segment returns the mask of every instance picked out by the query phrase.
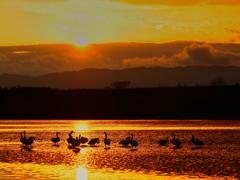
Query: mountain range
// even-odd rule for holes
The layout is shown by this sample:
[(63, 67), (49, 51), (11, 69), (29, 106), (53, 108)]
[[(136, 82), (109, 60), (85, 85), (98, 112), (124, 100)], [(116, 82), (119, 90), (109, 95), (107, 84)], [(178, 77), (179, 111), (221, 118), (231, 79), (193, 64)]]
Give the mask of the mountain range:
[[(0, 74), (16, 74), (21, 75), (40, 76), (60, 72), (69, 72), (73, 71), (80, 74), (89, 71), (85, 69), (98, 69), (102, 75), (103, 69), (116, 70), (111, 72), (123, 73), (132, 71), (137, 73), (140, 69), (129, 69), (143, 67), (149, 68), (154, 67), (166, 67), (166, 69), (161, 68), (161, 71), (175, 71), (177, 70), (172, 68), (182, 67), (195, 66), (224, 66), (222, 67), (235, 66), (240, 67), (240, 44), (232, 43), (212, 43), (188, 41), (184, 41), (182, 42), (172, 42), (156, 44), (152, 43), (119, 43), (97, 44), (92, 44), (85, 47), (80, 47), (69, 44), (49, 44), (37, 45), (15, 46), (4, 46), (0, 47)], [(150, 70), (157, 71), (159, 70), (147, 69), (140, 68), (143, 72)], [(164, 83), (168, 84), (168, 78), (166, 81), (156, 83)], [(133, 84), (133, 86), (141, 86), (141, 84)], [(150, 86), (157, 86), (155, 82)], [(77, 72), (80, 70), (85, 70), (81, 72)], [(183, 83), (190, 84), (187, 82), (181, 82)], [(202, 75), (202, 69), (200, 69)]]
[(234, 66), (223, 67), (221, 66), (190, 66), (186, 67), (176, 67), (172, 68), (168, 67), (140, 67), (117, 70), (103, 69), (85, 69), (77, 71), (73, 71), (53, 73), (37, 76), (6, 74), (0, 75), (0, 88), (9, 88), (18, 86), (29, 87), (47, 87), (61, 89), (101, 89), (107, 87), (111, 82), (118, 81), (131, 81), (130, 88), (148, 88), (159, 87), (190, 86), (206, 86), (210, 85), (212, 80), (218, 77), (224, 78), (229, 85), (234, 85), (240, 82), (240, 67)]

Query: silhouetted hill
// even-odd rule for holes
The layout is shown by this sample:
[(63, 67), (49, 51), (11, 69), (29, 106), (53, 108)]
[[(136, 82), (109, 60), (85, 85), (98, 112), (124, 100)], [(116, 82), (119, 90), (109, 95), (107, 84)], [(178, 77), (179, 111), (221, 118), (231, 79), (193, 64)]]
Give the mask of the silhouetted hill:
[(0, 76), (0, 87), (8, 87), (19, 86), (17, 85), (22, 86), (30, 86), (31, 82), (34, 82), (35, 78), (36, 77), (21, 75), (5, 74), (1, 75)]
[(98, 69), (86, 69), (78, 71), (67, 72), (57, 73), (53, 73), (35, 77), (33, 76), (27, 76), (6, 74), (0, 75), (0, 87), (24, 86), (37, 87), (46, 87), (62, 89), (74, 89), (85, 88), (90, 89), (103, 88), (107, 86), (112, 82), (117, 81), (130, 81), (131, 83), (130, 87), (133, 88), (160, 87), (158, 86), (177, 86), (179, 83), (183, 86), (194, 86), (198, 85), (203, 86), (209, 85), (212, 80), (217, 77), (222, 77), (231, 85), (233, 85), (240, 81), (240, 67), (221, 67), (213, 66), (209, 67), (205, 66), (195, 66), (191, 67), (178, 67), (174, 68), (158, 67), (144, 68), (146, 67), (132, 68), (120, 70)]

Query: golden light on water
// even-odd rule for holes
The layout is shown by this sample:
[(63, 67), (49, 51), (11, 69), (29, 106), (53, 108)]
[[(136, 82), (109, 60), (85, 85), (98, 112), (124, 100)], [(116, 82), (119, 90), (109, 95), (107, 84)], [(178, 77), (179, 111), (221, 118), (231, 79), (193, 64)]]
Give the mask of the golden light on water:
[(75, 126), (76, 130), (80, 131), (84, 131), (89, 130), (88, 125), (89, 124), (76, 124)]
[[(108, 127), (105, 126), (105, 124), (95, 124), (94, 122), (88, 121), (74, 121), (74, 123), (66, 124), (54, 124), (54, 126), (50, 126), (45, 124), (28, 124), (28, 131), (32, 131), (36, 130), (36, 128), (39, 130), (45, 131), (54, 130), (57, 128), (56, 127), (61, 131), (67, 130), (69, 131), (73, 130), (78, 131), (83, 131), (104, 130), (240, 130), (240, 126), (210, 126), (200, 125), (196, 127), (192, 126), (178, 126), (164, 125), (160, 123), (159, 125), (155, 126), (148, 126), (147, 124), (142, 126), (135, 126), (132, 124), (128, 124), (132, 121), (128, 121), (128, 123), (124, 124), (120, 124), (116, 126), (112, 124), (108, 124)], [(26, 125), (24, 124), (19, 124), (17, 129), (15, 125), (11, 124), (2, 124), (0, 125), (1, 131), (22, 131), (26, 130)], [(106, 122), (108, 121), (103, 121)], [(161, 122), (163, 121), (158, 121)]]
[[(43, 121), (20, 121), (1, 121), (0, 128), (1, 137), (0, 142), (0, 170), (1, 180), (16, 179), (54, 179), (63, 180), (67, 179), (94, 180), (116, 179), (121, 180), (129, 179), (140, 180), (156, 180), (199, 179), (203, 180), (214, 179), (218, 180), (231, 179), (239, 179), (239, 137), (240, 121), (159, 121), (151, 120), (147, 121), (137, 120), (116, 121), (104, 120), (93, 120)], [(74, 131), (72, 135), (74, 138), (80, 135), (90, 139), (95, 138), (99, 138), (101, 142), (93, 146), (86, 144), (79, 146), (80, 150), (76, 152), (73, 148), (68, 146), (67, 140), (70, 131)], [(133, 132), (135, 138), (139, 144), (136, 151), (131, 151), (131, 148), (126, 148), (119, 145), (119, 141), (125, 138), (131, 132), (126, 132), (126, 130)], [(168, 146), (160, 146), (157, 142), (161, 139), (171, 135), (169, 130), (175, 130), (176, 135), (182, 142), (182, 147), (175, 149), (171, 142), (172, 138), (169, 138)], [(20, 138), (20, 130), (26, 130), (26, 137), (34, 136), (36, 139), (31, 150), (24, 148), (19, 140)], [(194, 135), (205, 143), (205, 147), (197, 148), (191, 142), (191, 135)], [(113, 130), (114, 129), (118, 131), (107, 132), (108, 137), (111, 141), (111, 145), (110, 149), (105, 149), (103, 131)], [(53, 145), (51, 138), (56, 137), (56, 131), (60, 133), (59, 136), (61, 140), (57, 146)]]
[(86, 127), (77, 127), (76, 131), (77, 130), (81, 131), (84, 130), (88, 130), (88, 128)]
[(88, 179), (87, 170), (80, 167), (76, 170), (76, 180), (87, 180)]
[[(18, 180), (22, 179), (23, 176), (25, 179), (50, 179), (51, 176), (53, 180), (54, 179), (64, 180), (68, 179), (85, 180), (94, 180), (117, 179), (121, 180), (125, 179), (144, 180), (149, 180), (147, 179), (156, 180), (176, 180), (180, 179), (184, 180), (190, 178), (187, 176), (170, 176), (164, 175), (160, 176), (160, 175), (156, 176), (156, 174), (147, 173), (132, 171), (121, 171), (109, 169), (100, 170), (88, 170), (81, 167), (75, 168), (62, 165), (56, 165), (54, 166), (50, 165), (28, 164), (23, 164), (19, 163), (15, 164), (7, 163), (0, 163), (0, 168), (1, 180), (17, 179)], [(191, 178), (194, 179), (209, 180), (207, 179), (216, 180), (224, 180), (227, 178), (221, 177), (200, 177), (202, 178), (196, 177)], [(7, 175), (2, 173), (7, 171), (18, 172), (15, 174), (11, 174)], [(31, 178), (25, 178), (30, 176)]]

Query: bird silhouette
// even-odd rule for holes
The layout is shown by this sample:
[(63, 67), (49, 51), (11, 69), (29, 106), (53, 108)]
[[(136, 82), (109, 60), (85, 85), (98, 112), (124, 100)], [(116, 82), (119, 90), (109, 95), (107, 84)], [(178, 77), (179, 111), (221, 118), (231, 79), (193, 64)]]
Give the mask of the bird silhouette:
[(158, 141), (159, 144), (163, 146), (167, 144), (167, 141), (169, 137), (165, 138), (167, 139), (162, 139)]
[(71, 142), (71, 143), (74, 149), (75, 148), (77, 147), (75, 146), (80, 146), (81, 142), (80, 137), (82, 136), (80, 135), (79, 134), (79, 139), (77, 136), (75, 140), (74, 137)]
[[(83, 137), (82, 138), (80, 134), (79, 138), (81, 142), (81, 144), (84, 144), (88, 142), (88, 138)], [(81, 138), (80, 139), (80, 137), (81, 137)]]
[(95, 139), (91, 139), (88, 143), (91, 147), (92, 146), (96, 144), (97, 143), (99, 143), (99, 138), (93, 138)]
[(56, 135), (56, 137), (51, 139), (51, 141), (55, 144), (57, 144), (60, 140), (60, 138), (58, 136), (59, 132), (57, 132)]
[(71, 146), (74, 139), (72, 136), (73, 131), (72, 130), (69, 134), (69, 138), (67, 140), (69, 146), (71, 143)]
[(23, 131), (24, 135), (24, 137), (22, 138), (26, 139), (26, 131)]
[(173, 141), (172, 139), (172, 144), (176, 145), (174, 146), (177, 147), (181, 145), (181, 141), (179, 139), (175, 139), (175, 134), (172, 133), (171, 135), (174, 136)]
[(30, 145), (34, 142), (35, 138), (33, 137), (29, 137), (29, 139), (25, 139), (24, 142), (24, 143), (26, 146), (26, 148), (32, 147)]
[(106, 145), (110, 146), (110, 139), (107, 139), (107, 134), (108, 133), (104, 132), (105, 136), (104, 143), (105, 143), (105, 147), (106, 149)]
[(22, 133), (19, 134), (21, 135), (20, 142), (24, 144), (24, 141), (27, 139), (23, 137), (22, 134)]
[(120, 141), (119, 144), (122, 144), (124, 146), (128, 146), (130, 143), (130, 136), (128, 137), (124, 140)]
[(204, 145), (204, 143), (198, 139), (195, 139), (193, 134), (192, 137), (191, 142), (197, 146), (197, 147), (200, 146)]
[(132, 135), (132, 139), (130, 141), (131, 147), (132, 145), (132, 151), (134, 146), (135, 147), (138, 146), (138, 142), (134, 140), (133, 139), (133, 134), (130, 135)]
[(32, 141), (36, 139), (33, 137), (29, 137), (27, 140), (26, 135), (26, 131), (23, 131), (24, 135), (23, 139), (22, 136), (21, 132), (20, 135), (21, 133), (21, 137), (20, 141), (24, 144), (25, 144), (25, 147), (27, 148), (31, 147), (29, 146), (34, 142)]

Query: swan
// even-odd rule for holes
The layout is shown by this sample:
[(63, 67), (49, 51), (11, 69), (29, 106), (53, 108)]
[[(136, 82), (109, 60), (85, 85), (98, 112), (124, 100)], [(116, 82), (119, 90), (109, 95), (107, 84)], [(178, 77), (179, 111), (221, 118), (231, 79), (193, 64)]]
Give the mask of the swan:
[(195, 139), (193, 134), (192, 137), (191, 142), (195, 144), (196, 146), (200, 146), (205, 144), (204, 143), (198, 139)]
[(97, 143), (99, 143), (99, 138), (93, 138), (95, 139), (91, 139), (88, 143), (91, 147), (92, 146), (96, 144)]
[(25, 139), (24, 142), (24, 143), (26, 146), (26, 147), (30, 146), (30, 145), (34, 142), (32, 141), (36, 139), (33, 137), (29, 137), (29, 139)]
[(174, 136), (173, 141), (172, 139), (172, 144), (173, 144), (176, 146), (174, 147), (179, 146), (181, 145), (181, 141), (179, 139), (175, 139), (175, 134), (172, 133), (171, 135)]
[(110, 139), (107, 139), (107, 134), (108, 133), (104, 132), (105, 136), (104, 143), (105, 143), (105, 147), (106, 149), (106, 145), (110, 146)]
[(20, 142), (23, 142), (23, 138), (22, 133), (19, 134), (21, 135)]
[(27, 140), (26, 135), (26, 131), (23, 131), (24, 137), (22, 137), (22, 133), (20, 133), (21, 135), (20, 142), (21, 142), (26, 145), (25, 142), (26, 138)]
[(72, 142), (74, 139), (72, 136), (73, 131), (72, 130), (69, 134), (69, 138), (67, 139), (68, 145), (71, 144), (72, 144)]
[(80, 136), (79, 134), (79, 139), (77, 136), (75, 140), (73, 137), (71, 143), (74, 148), (77, 146), (79, 146), (81, 143)]
[[(80, 134), (79, 139), (83, 145), (84, 144), (87, 142), (88, 142), (88, 138), (82, 137), (81, 136)], [(81, 137), (81, 138), (80, 139), (80, 137)]]
[(57, 132), (56, 135), (56, 137), (51, 139), (51, 141), (55, 144), (59, 142), (60, 140), (60, 138), (58, 136), (59, 132)]
[(132, 135), (132, 139), (130, 141), (131, 147), (132, 145), (132, 151), (134, 146), (135, 147), (138, 146), (138, 142), (134, 140), (133, 139), (133, 134), (130, 135)]
[(22, 133), (19, 134), (21, 134), (20, 143), (21, 141), (24, 145), (25, 143), (23, 142), (27, 139), (25, 138), (23, 138)]
[(130, 143), (130, 136), (128, 137), (124, 140), (120, 141), (119, 144), (122, 144), (124, 146), (128, 146)]
[(26, 133), (27, 132), (23, 131), (24, 135), (24, 139), (26, 139)]
[(163, 146), (167, 144), (167, 141), (169, 137), (165, 138), (167, 139), (162, 139), (158, 141), (159, 144)]

